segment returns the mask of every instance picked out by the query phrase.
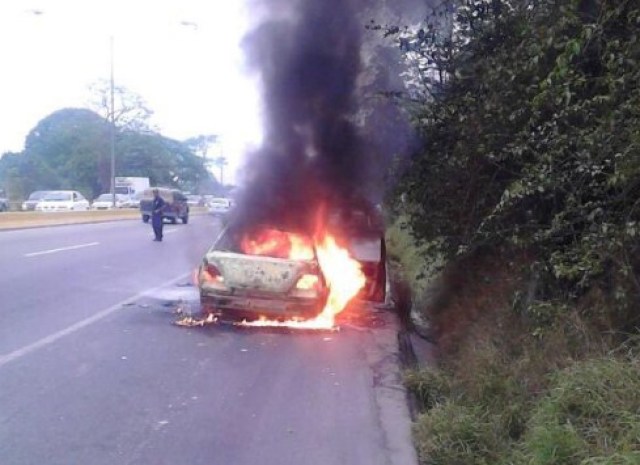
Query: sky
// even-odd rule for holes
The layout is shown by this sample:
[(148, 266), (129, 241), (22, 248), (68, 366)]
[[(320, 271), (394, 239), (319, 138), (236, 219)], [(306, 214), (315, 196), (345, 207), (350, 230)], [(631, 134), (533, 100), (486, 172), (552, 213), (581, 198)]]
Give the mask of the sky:
[(111, 61), (110, 44), (113, 36), (113, 63), (115, 83), (139, 94), (154, 113), (151, 122), (162, 135), (180, 140), (201, 134), (219, 134), (223, 143), (212, 151), (213, 156), (223, 154), (229, 161), (225, 182), (232, 181), (247, 149), (258, 144), (261, 136), (260, 103), (255, 77), (246, 75), (240, 43), (249, 26), (249, 17), (241, 0), (0, 0), (0, 154), (10, 151), (22, 151), (27, 133), (42, 119), (57, 110), (70, 107), (87, 107), (91, 98), (90, 85), (109, 77)]

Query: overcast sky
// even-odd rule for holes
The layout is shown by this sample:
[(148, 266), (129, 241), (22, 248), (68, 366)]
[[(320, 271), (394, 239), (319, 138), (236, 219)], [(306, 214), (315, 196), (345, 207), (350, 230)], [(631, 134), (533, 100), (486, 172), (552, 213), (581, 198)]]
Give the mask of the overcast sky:
[(200, 134), (221, 134), (224, 154), (229, 159), (231, 171), (238, 166), (245, 146), (258, 143), (260, 135), (259, 103), (255, 85), (243, 72), (243, 56), (239, 43), (249, 24), (241, 0), (0, 0), (0, 153), (22, 150), (26, 135), (40, 120), (55, 110), (68, 107), (86, 107), (89, 100), (89, 85), (100, 79), (108, 79), (110, 66), (110, 36), (114, 37), (114, 58), (115, 82), (143, 96), (154, 113), (152, 122), (163, 135), (181, 140)]

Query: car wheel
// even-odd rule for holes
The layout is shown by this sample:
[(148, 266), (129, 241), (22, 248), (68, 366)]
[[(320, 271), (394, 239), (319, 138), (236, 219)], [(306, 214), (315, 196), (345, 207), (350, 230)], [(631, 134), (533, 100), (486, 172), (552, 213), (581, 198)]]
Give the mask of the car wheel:
[(149, 215), (144, 215), (142, 216), (142, 220), (144, 223), (148, 223), (149, 221)]
[(187, 224), (188, 222), (188, 216), (185, 216), (181, 218), (183, 224)]

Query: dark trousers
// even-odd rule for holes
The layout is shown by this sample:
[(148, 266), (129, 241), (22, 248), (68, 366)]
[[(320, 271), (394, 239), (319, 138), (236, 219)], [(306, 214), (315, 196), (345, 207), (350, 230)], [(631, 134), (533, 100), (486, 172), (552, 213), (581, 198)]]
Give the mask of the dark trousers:
[(158, 215), (154, 214), (153, 216), (152, 214), (152, 225), (154, 234), (156, 239), (161, 240), (163, 237), (163, 220), (162, 215)]

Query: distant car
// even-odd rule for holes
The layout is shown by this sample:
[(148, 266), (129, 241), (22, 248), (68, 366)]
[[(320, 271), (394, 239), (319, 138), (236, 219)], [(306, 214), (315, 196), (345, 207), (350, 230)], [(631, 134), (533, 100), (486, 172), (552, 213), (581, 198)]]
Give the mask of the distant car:
[(186, 195), (188, 205), (193, 206), (204, 206), (204, 200), (202, 196), (198, 195), (190, 194), (191, 195)]
[[(161, 188), (157, 188), (166, 205), (163, 211), (163, 220), (166, 219), (175, 224), (179, 218), (183, 224), (187, 224), (189, 219), (189, 207), (186, 196), (179, 189)], [(140, 210), (143, 222), (147, 223), (151, 219), (153, 196), (153, 190), (156, 188), (149, 188), (144, 191), (140, 203)]]
[(140, 201), (142, 197), (143, 193), (141, 192), (125, 198), (122, 204), (123, 209), (124, 208), (139, 208), (140, 206)]
[(90, 203), (79, 191), (50, 191), (38, 202), (35, 208), (36, 211), (49, 212), (80, 211), (85, 211), (90, 209)]
[[(198, 270), (198, 284), (202, 311), (206, 314), (221, 314), (231, 319), (251, 318), (263, 315), (278, 318), (302, 317), (311, 318), (320, 313), (326, 302), (328, 295), (328, 289), (313, 248), (309, 247), (309, 255), (294, 260), (277, 253), (271, 253), (267, 255), (255, 255), (242, 251), (243, 231), (230, 226), (225, 228), (214, 244), (206, 253)], [(281, 238), (289, 233), (269, 228), (269, 232)], [(311, 240), (298, 235), (301, 240)]]
[[(114, 208), (113, 203), (114, 205), (112, 193), (101, 194), (101, 195), (93, 201), (91, 207), (96, 210), (109, 210)], [(126, 197), (120, 194), (115, 194), (115, 208), (119, 209), (124, 207), (124, 202), (126, 201)]]
[(33, 211), (40, 200), (42, 200), (45, 195), (51, 191), (41, 190), (39, 191), (35, 191), (31, 193), (27, 199), (23, 202), (21, 207), (23, 211)]
[(223, 198), (212, 198), (208, 203), (208, 207), (209, 213), (215, 216), (224, 216), (230, 213), (233, 207), (233, 203), (231, 199)]
[(8, 211), (10, 206), (9, 201), (4, 190), (0, 189), (0, 212)]

